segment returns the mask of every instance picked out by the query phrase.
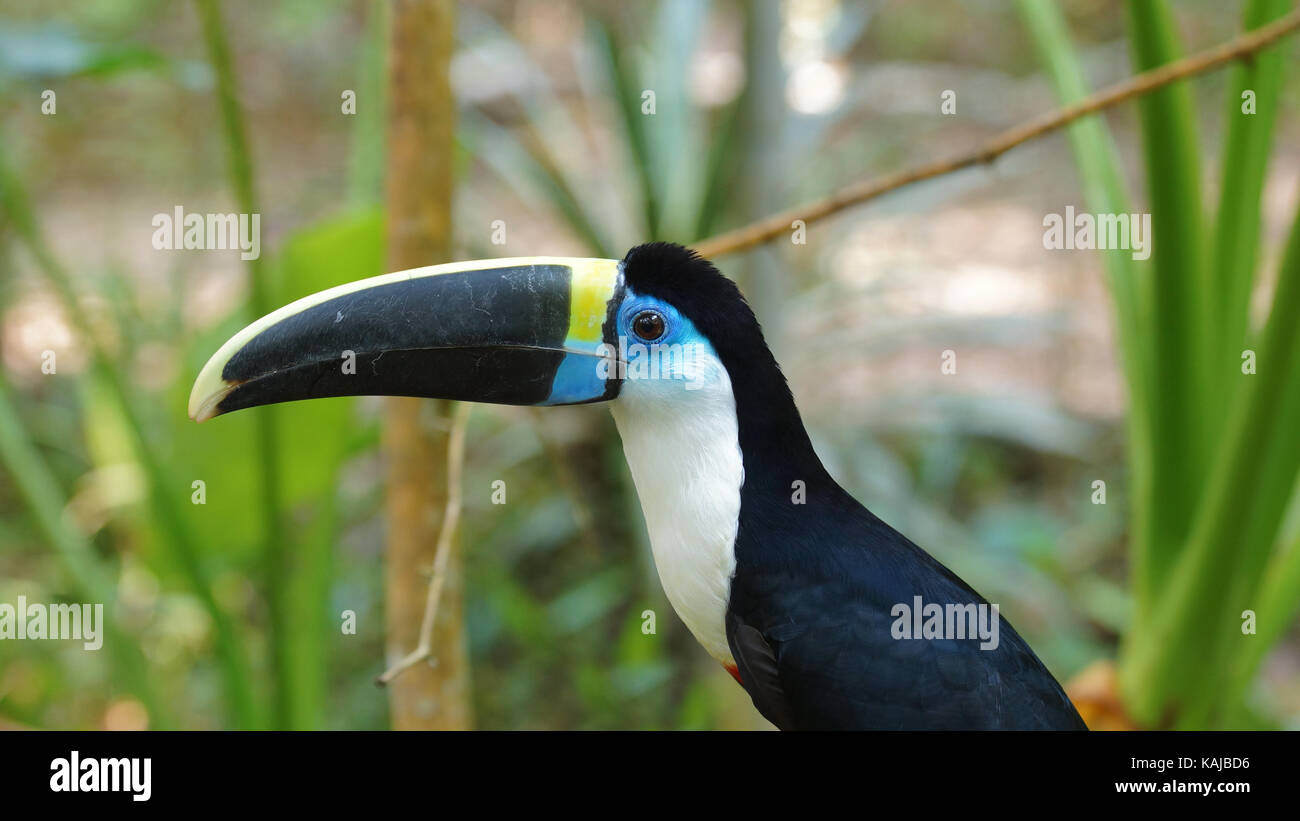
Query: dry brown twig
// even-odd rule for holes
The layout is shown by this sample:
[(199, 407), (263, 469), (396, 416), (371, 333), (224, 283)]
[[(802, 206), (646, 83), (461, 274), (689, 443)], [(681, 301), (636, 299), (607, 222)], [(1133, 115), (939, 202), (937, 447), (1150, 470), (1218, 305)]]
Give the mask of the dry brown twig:
[(457, 403), (450, 427), (447, 456), (447, 496), (444, 514), (437, 542), (435, 556), (431, 571), (426, 605), (416, 648), (392, 666), (376, 679), (377, 684), (386, 685), (407, 669), (419, 663), (433, 658), (432, 635), (446, 572), (446, 568), (462, 507), (462, 478), (464, 460), (466, 431), (471, 408), (471, 403)]
[(805, 224), (912, 184), (973, 166), (990, 163), (1008, 150), (1035, 138), (1057, 130), (1079, 118), (1101, 111), (1179, 80), (1203, 73), (1238, 59), (1246, 58), (1300, 29), (1300, 8), (1271, 23), (1240, 35), (1221, 45), (1139, 74), (1060, 109), (1047, 113), (1001, 133), (971, 151), (952, 157), (921, 164), (913, 168), (852, 183), (817, 201), (780, 212), (747, 225), (706, 239), (693, 245), (700, 255), (709, 258), (740, 251), (763, 244), (791, 231), (796, 220), (802, 220)]

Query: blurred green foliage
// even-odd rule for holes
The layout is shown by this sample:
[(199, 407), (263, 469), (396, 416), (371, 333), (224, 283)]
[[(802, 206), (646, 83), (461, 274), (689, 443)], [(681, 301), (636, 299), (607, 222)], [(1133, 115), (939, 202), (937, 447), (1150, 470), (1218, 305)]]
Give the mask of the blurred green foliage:
[[(372, 683), (383, 666), (382, 495), (376, 404), (351, 398), (299, 404), (277, 418), (268, 455), (256, 411), (196, 427), (183, 414), (191, 381), (207, 357), (258, 310), (383, 270), (383, 2), (227, 4), (231, 77), (211, 65), (212, 21), (190, 4), (117, 0), (107, 3), (0, 4), (0, 103), (16, 113), (0, 131), (0, 313), (37, 296), (74, 332), (56, 378), (0, 374), (0, 598), (110, 602), (112, 632), (97, 655), (51, 643), (0, 642), (0, 719), (38, 727), (130, 726), (121, 705), (141, 704), (151, 727), (381, 728), (387, 725), (385, 694)], [(936, 117), (906, 115), (875, 126), (871, 100), (852, 95), (823, 114), (790, 114), (781, 42), (791, 4), (663, 0), (651, 3), (492, 3), (461, 8), (462, 70), (502, 77), (496, 92), (466, 96), (460, 116), (459, 237), (464, 257), (564, 252), (614, 257), (647, 238), (690, 241), (824, 192), (847, 176), (887, 170), (934, 148)], [(1131, 262), (1105, 255), (1132, 414), (1126, 420), (1084, 418), (1043, 393), (982, 398), (926, 391), (883, 396), (870, 425), (845, 425), (834, 408), (806, 414), (828, 467), (861, 499), (997, 602), (1061, 679), (1116, 651), (1121, 633), (1162, 605), (1140, 588), (1130, 592), (1128, 558), (1148, 562), (1128, 517), (1154, 516), (1152, 474), (1140, 448), (1171, 411), (1144, 353), (1147, 331)], [(614, 426), (600, 407), (554, 410), (480, 409), (471, 422), (462, 524), (475, 717), (484, 728), (701, 728), (762, 726), (741, 690), (699, 650), (661, 595)], [(931, 60), (1027, 74), (1035, 65), (1024, 31), (1037, 41), (1058, 94), (1073, 98), (1088, 88), (1060, 15), (1029, 0), (1017, 8), (943, 3), (952, 13), (845, 3), (821, 45), (825, 59), (861, 69), (878, 60)], [(824, 345), (882, 357), (923, 336), (1009, 346), (1062, 336), (1060, 317), (902, 318), (881, 328), (842, 323), (819, 334), (786, 324), (795, 309), (867, 298), (828, 277), (829, 262), (771, 247), (723, 263), (749, 294), (779, 356)], [(160, 275), (140, 276), (131, 250), (99, 255), (114, 215), (77, 212), (82, 192), (98, 206), (147, 215), (185, 202), (188, 210), (229, 210), (257, 195), (265, 239), (254, 282), (208, 279), (237, 266), (172, 254)], [(1231, 120), (1229, 139), (1251, 161), (1241, 190), (1225, 183), (1222, 197), (1256, 205), (1254, 215), (1216, 227), (1215, 255), (1234, 264), (1226, 337), (1246, 335), (1242, 289), (1249, 295), (1268, 138)], [(1101, 121), (1083, 122), (1071, 134), (1084, 193), (1093, 211), (1131, 211), (1118, 151)], [(729, 43), (744, 81), (729, 98), (695, 102), (693, 55), (716, 41)], [(1072, 30), (1100, 48), (1126, 35), (1123, 21), (1089, 3), (1068, 4)], [(1199, 218), (1184, 167), (1148, 179), (1190, 222)], [(903, 212), (963, 194), (970, 180), (958, 176), (897, 199)], [(1289, 618), (1250, 648), (1232, 698), (1241, 703), (1269, 642), (1283, 638)], [(1265, 572), (1278, 607), (1291, 606), (1300, 561)], [(248, 122), (248, 192), (241, 192), (240, 148), (222, 99)], [(1133, 21), (1147, 45), (1139, 60), (1158, 63), (1170, 43)], [(1296, 508), (1281, 478), (1262, 478), (1269, 506)], [(1176, 113), (1144, 115), (1143, 128), (1193, 129)], [(494, 247), (481, 227), (503, 217), (511, 228), (507, 248)], [(1285, 719), (1267, 697), (1237, 723)], [(43, 88), (59, 89), (58, 118), (34, 114)], [(1109, 476), (1111, 503), (1090, 504), (1089, 482)], [(358, 90), (357, 116), (337, 115), (342, 88)], [(487, 489), (506, 479), (509, 504), (492, 506)], [(818, 229), (838, 241), (852, 226), (840, 220)], [(343, 611), (356, 613), (357, 635), (340, 631)], [(656, 114), (642, 115), (643, 90), (654, 89)], [(569, 64), (538, 44), (558, 37)], [(191, 504), (194, 480), (205, 482), (206, 505)], [(655, 612), (657, 633), (642, 633), (645, 610)], [(1194, 423), (1223, 426), (1227, 408)]]
[[(1131, 497), (1135, 520), (1131, 541), (1135, 611), (1128, 627), (1122, 671), (1126, 704), (1142, 725), (1193, 728), (1254, 725), (1243, 699), (1266, 651), (1300, 610), (1299, 557), (1284, 529), (1285, 512), (1294, 502), (1300, 457), (1300, 204), (1263, 322), (1251, 323), (1250, 298), (1256, 283), (1262, 197), (1289, 43), (1282, 43), (1233, 70), (1228, 87), (1220, 201), (1209, 227), (1202, 204), (1200, 131), (1189, 84), (1175, 83), (1139, 99), (1149, 206), (1160, 247), (1145, 264), (1111, 253), (1111, 288), (1125, 349), (1130, 400), (1128, 453), (1135, 477)], [(1177, 59), (1184, 52), (1171, 9), (1163, 1), (1128, 5), (1130, 42), (1137, 69), (1149, 69)], [(1074, 129), (1074, 150), (1089, 179), (1098, 180), (1089, 204), (1100, 212), (1127, 212), (1120, 175), (1105, 127), (1094, 120)], [(1052, 4), (1024, 0), (1020, 3), (1063, 98), (1076, 99), (1084, 89), (1062, 18)], [(1284, 15), (1293, 5), (1281, 0), (1247, 0), (1242, 29), (1255, 28)], [(1250, 612), (1264, 625), (1258, 633), (1242, 626)], [(1247, 350), (1269, 369), (1246, 367)]]

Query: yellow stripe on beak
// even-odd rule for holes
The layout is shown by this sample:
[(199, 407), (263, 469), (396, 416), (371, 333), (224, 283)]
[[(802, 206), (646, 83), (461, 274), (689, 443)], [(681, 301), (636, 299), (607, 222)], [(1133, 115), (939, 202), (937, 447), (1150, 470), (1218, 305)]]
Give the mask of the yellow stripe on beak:
[(602, 331), (610, 301), (617, 293), (619, 281), (619, 263), (613, 260), (599, 259), (570, 260), (572, 269), (570, 315), (568, 338), (569, 342), (598, 343), (602, 341)]

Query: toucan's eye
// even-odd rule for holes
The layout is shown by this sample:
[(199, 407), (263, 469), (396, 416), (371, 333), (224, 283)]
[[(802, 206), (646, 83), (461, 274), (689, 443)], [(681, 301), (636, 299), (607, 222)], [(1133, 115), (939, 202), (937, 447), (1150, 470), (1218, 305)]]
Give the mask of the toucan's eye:
[(634, 317), (632, 324), (632, 329), (637, 336), (645, 341), (652, 342), (662, 337), (665, 331), (665, 320), (661, 314), (652, 310), (647, 310), (641, 312)]

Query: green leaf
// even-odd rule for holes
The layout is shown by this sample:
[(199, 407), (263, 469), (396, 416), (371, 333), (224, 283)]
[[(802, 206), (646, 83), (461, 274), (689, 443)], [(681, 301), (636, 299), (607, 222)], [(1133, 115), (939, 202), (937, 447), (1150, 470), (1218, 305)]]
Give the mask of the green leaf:
[[(1167, 576), (1194, 517), (1209, 461), (1215, 395), (1211, 393), (1207, 370), (1221, 343), (1207, 309), (1213, 290), (1204, 254), (1200, 174), (1201, 157), (1193, 101), (1185, 80), (1154, 91), (1138, 99), (1152, 230), (1151, 336), (1154, 346), (1148, 397), (1152, 406), (1150, 491), (1159, 497), (1152, 502), (1149, 531), (1140, 535), (1144, 546), (1139, 595), (1145, 600)], [(1124, 4), (1128, 14), (1134, 69), (1141, 72), (1169, 62), (1181, 56), (1174, 19), (1163, 0)]]
[[(1159, 501), (1153, 486), (1152, 428), (1157, 424), (1150, 395), (1153, 366), (1148, 338), (1150, 315), (1149, 268), (1134, 261), (1129, 250), (1113, 249), (1103, 252), (1102, 260), (1115, 313), (1118, 342), (1128, 394), (1127, 447), (1131, 475), (1133, 528), (1130, 543), (1134, 558), (1134, 585), (1139, 613), (1152, 598), (1157, 581), (1151, 574), (1146, 549), (1152, 518)], [(1102, 116), (1091, 116), (1070, 125), (1068, 133), (1089, 210), (1099, 213), (1129, 213), (1130, 204), (1116, 147)], [(1020, 11), (1062, 104), (1081, 99), (1090, 92), (1080, 61), (1071, 42), (1065, 20), (1057, 4), (1039, 0), (1019, 0)]]
[(1126, 697), (1139, 718), (1151, 724), (1162, 719), (1171, 704), (1179, 705), (1178, 719), (1182, 726), (1198, 726), (1210, 717), (1217, 696), (1230, 686), (1232, 672), (1224, 657), (1241, 637), (1239, 612), (1252, 607), (1300, 468), (1300, 428), (1295, 421), (1300, 403), (1300, 310), (1300, 210), (1299, 206), (1279, 272), (1271, 314), (1257, 341), (1257, 374), (1243, 374), (1186, 550), (1175, 567), (1152, 627), (1131, 642), (1122, 671)]
[[(1217, 394), (1229, 396), (1238, 370), (1238, 358), (1249, 331), (1250, 297), (1256, 280), (1255, 269), (1259, 239), (1261, 198), (1269, 157), (1269, 151), (1282, 86), (1283, 52), (1276, 46), (1254, 55), (1252, 60), (1232, 66), (1228, 76), (1225, 115), (1227, 126), (1221, 160), (1219, 209), (1212, 246), (1210, 270), (1214, 280), (1211, 320), (1222, 332), (1213, 371)], [(1243, 29), (1253, 30), (1285, 14), (1291, 4), (1288, 0), (1249, 0), (1243, 13)], [(1243, 92), (1253, 94), (1254, 113), (1244, 113)]]
[(167, 59), (159, 52), (137, 45), (104, 45), (89, 42), (71, 27), (59, 24), (29, 25), (1, 24), (0, 29), (0, 80), (10, 78), (37, 81), (82, 75), (104, 76), (124, 71), (146, 68), (153, 69), (169, 66)]
[(629, 64), (632, 51), (630, 44), (621, 37), (617, 22), (596, 16), (590, 25), (591, 39), (603, 61), (603, 66), (611, 84), (610, 92), (616, 104), (630, 152), (632, 165), (637, 173), (641, 191), (641, 208), (648, 240), (660, 239), (660, 216), (662, 197), (659, 182), (654, 178), (647, 119), (650, 115), (642, 114), (644, 88), (640, 87)]

